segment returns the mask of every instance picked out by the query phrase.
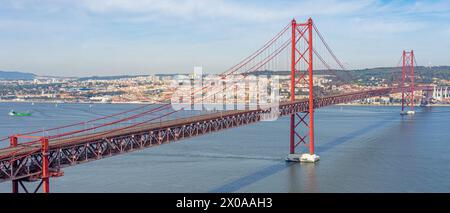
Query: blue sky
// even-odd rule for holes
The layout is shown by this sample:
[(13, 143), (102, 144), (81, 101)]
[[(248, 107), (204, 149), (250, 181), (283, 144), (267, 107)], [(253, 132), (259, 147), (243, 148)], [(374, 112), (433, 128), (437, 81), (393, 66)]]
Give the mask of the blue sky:
[(244, 1), (228, 0), (81, 0), (0, 0), (0, 70), (14, 70), (27, 71), (42, 75), (77, 76), (190, 72), (195, 65), (202, 65), (205, 72), (216, 73), (223, 71), (258, 48), (292, 19), (304, 20), (311, 16), (328, 42), (342, 61), (350, 68), (360, 68), (396, 65), (403, 49), (414, 49), (419, 65), (450, 65), (450, 1), (390, 1), (380, 0), (348, 1), (326, 0), (269, 1), (253, 0)]

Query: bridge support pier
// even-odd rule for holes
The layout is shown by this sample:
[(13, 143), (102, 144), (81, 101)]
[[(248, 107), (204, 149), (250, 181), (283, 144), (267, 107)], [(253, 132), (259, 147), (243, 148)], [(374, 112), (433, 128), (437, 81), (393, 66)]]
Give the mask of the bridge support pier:
[(43, 137), (41, 140), (42, 158), (42, 177), (41, 177), (43, 185), (43, 191), (44, 193), (48, 193), (50, 192), (49, 185), (49, 160), (48, 156), (49, 156), (48, 142), (48, 138)]
[[(39, 183), (34, 190), (33, 193), (37, 193), (42, 186), (42, 193), (50, 193), (50, 176), (61, 176), (63, 172), (50, 173), (49, 168), (50, 164), (49, 159), (49, 143), (48, 138), (44, 137), (40, 137), (41, 149), (41, 174), (36, 177), (31, 177), (19, 179), (12, 179), (12, 193), (20, 193), (20, 188), (26, 193), (30, 192), (24, 183), (25, 182), (33, 182), (37, 179), (41, 179)], [(10, 137), (10, 147), (18, 147), (18, 136), (14, 135)], [(18, 167), (17, 158), (13, 163), (11, 169), (13, 173)]]
[[(34, 189), (33, 191), (30, 191), (28, 187), (23, 183), (26, 182), (31, 182), (31, 180), (23, 179), (19, 179), (17, 180), (13, 180), (13, 186), (12, 193), (19, 193), (22, 191), (20, 190), (21, 188), (23, 192), (28, 193), (37, 193), (42, 186), (45, 185), (44, 180), (42, 179)], [(49, 193), (49, 187), (45, 188), (45, 186), (43, 188), (43, 193)], [(16, 184), (18, 185), (15, 185)]]
[(18, 180), (12, 180), (12, 193), (19, 193), (19, 184)]
[[(314, 109), (315, 105), (313, 81), (313, 23), (310, 17), (306, 23), (297, 23), (295, 19), (292, 20), (291, 55), (291, 75), (290, 96), (291, 102), (295, 102), (296, 90), (296, 85), (304, 91), (308, 91), (308, 110), (300, 113), (297, 113), (293, 108), (290, 117), (290, 153), (285, 160), (289, 161), (314, 162), (319, 161), (319, 157), (314, 153)], [(296, 148), (301, 144), (305, 144), (309, 149), (309, 153), (296, 152)], [(309, 138), (309, 143), (307, 142)]]
[[(17, 180), (12, 180), (12, 193), (18, 193), (19, 191), (19, 181)], [(18, 140), (17, 136), (13, 135), (14, 136), (10, 136), (10, 146), (13, 147), (17, 147), (18, 141)], [(12, 166), (13, 168), (17, 168), (17, 164), (15, 161)]]
[(301, 154), (297, 154), (293, 153), (295, 154), (288, 154), (287, 158), (286, 156), (286, 161), (291, 162), (295, 162), (310, 163), (314, 163), (320, 160), (320, 158), (318, 155), (314, 154), (305, 153)]

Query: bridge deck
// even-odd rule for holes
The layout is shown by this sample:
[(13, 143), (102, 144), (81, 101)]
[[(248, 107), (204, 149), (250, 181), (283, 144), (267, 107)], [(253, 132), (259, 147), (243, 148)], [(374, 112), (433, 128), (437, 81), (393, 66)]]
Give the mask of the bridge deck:
[[(119, 130), (106, 130), (93, 133), (84, 134), (76, 136), (54, 139), (49, 140), (49, 149), (58, 148), (69, 145), (82, 144), (88, 141), (97, 140), (103, 138), (108, 138), (122, 136), (144, 131), (150, 131), (158, 129), (167, 128), (180, 125), (216, 119), (225, 116), (236, 115), (243, 112), (250, 112), (243, 110), (230, 110), (228, 111), (218, 112), (209, 114), (192, 116), (187, 118), (179, 118), (166, 121), (152, 123), (140, 125), (135, 127)], [(0, 159), (8, 157), (13, 153), (16, 155), (20, 155), (40, 150), (41, 145), (38, 141), (32, 145), (25, 146), (20, 144), (16, 147), (9, 147), (0, 149)]]

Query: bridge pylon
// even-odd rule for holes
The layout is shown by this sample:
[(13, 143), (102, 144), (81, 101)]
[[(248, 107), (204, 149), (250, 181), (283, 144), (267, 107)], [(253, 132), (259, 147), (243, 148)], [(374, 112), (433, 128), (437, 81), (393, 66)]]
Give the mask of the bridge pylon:
[[(63, 175), (62, 171), (56, 171), (58, 172), (51, 171), (50, 165), (51, 163), (49, 157), (50, 154), (49, 149), (49, 141), (47, 137), (41, 137), (22, 135), (14, 135), (10, 137), (10, 147), (17, 147), (17, 153), (28, 146), (28, 145), (20, 145), (18, 142), (18, 138), (39, 139), (37, 140), (40, 144), (40, 147), (35, 147), (29, 146), (27, 148), (31, 149), (30, 153), (23, 156), (17, 156), (13, 155), (11, 158), (12, 163), (11, 166), (11, 173), (13, 174), (18, 172), (26, 167), (28, 159), (24, 158), (24, 156), (28, 156), (30, 154), (36, 152), (41, 154), (35, 160), (40, 162), (40, 168), (30, 168), (37, 171), (34, 175), (27, 177), (14, 177), (12, 180), (12, 193), (19, 193), (21, 188), (23, 192), (27, 193), (31, 192), (36, 193), (42, 188), (43, 193), (50, 193), (50, 177), (58, 177)], [(34, 190), (30, 191), (24, 183), (27, 182), (35, 182), (40, 180), (38, 184)], [(34, 148), (38, 148), (38, 151), (34, 150)]]
[(404, 50), (403, 49), (402, 58), (402, 80), (401, 84), (402, 92), (402, 108), (400, 114), (403, 115), (411, 115), (415, 114), (414, 107), (415, 103), (414, 96), (415, 89), (414, 82), (414, 54), (413, 50), (412, 50), (408, 52)]
[[(319, 160), (319, 156), (315, 154), (314, 145), (314, 105), (315, 103), (313, 86), (313, 22), (310, 17), (306, 23), (297, 23), (295, 19), (292, 20), (291, 26), (292, 30), (291, 45), (291, 71), (290, 94), (290, 102), (296, 102), (296, 93), (308, 97), (308, 110), (298, 113), (293, 108), (290, 117), (290, 153), (286, 159), (288, 161), (315, 162)], [(300, 148), (300, 144), (304, 144), (308, 149), (304, 154)], [(307, 95), (302, 94), (305, 91)]]

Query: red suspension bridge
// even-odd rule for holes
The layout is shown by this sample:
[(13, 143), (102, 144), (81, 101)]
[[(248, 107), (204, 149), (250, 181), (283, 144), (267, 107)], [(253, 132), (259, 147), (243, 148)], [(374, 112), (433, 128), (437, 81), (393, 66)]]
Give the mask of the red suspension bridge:
[[(162, 104), (147, 104), (122, 112), (77, 123), (31, 132), (14, 134), (2, 140), (10, 143), (8, 147), (0, 149), (0, 182), (12, 181), (12, 192), (36, 192), (41, 188), (46, 192), (50, 192), (50, 178), (63, 175), (63, 168), (164, 144), (192, 137), (259, 122), (269, 115), (275, 113), (279, 116), (290, 116), (290, 149), (287, 159), (295, 161), (316, 162), (319, 158), (314, 149), (314, 110), (321, 107), (374, 97), (385, 96), (394, 93), (402, 93), (402, 114), (414, 114), (414, 91), (429, 91), (433, 89), (423, 85), (414, 85), (414, 65), (415, 59), (413, 51), (402, 53), (402, 82), (389, 86), (350, 92), (331, 92), (315, 87), (313, 76), (316, 70), (325, 70), (329, 73), (333, 73), (338, 80), (343, 76), (351, 76), (333, 52), (311, 19), (304, 23), (298, 23), (294, 20), (256, 51), (220, 75), (222, 79), (238, 76), (242, 79), (259, 71), (272, 70), (290, 70), (290, 98), (279, 103), (278, 110), (261, 108), (251, 109), (228, 109), (222, 112), (209, 111), (193, 116), (181, 116), (183, 109), (173, 110), (167, 100), (161, 100)], [(191, 94), (203, 96), (205, 92), (213, 90), (214, 85), (206, 85), (197, 90), (193, 90)], [(31, 191), (25, 186), (24, 182), (35, 182), (37, 186)], [(123, 124), (119, 128), (116, 124)]]

